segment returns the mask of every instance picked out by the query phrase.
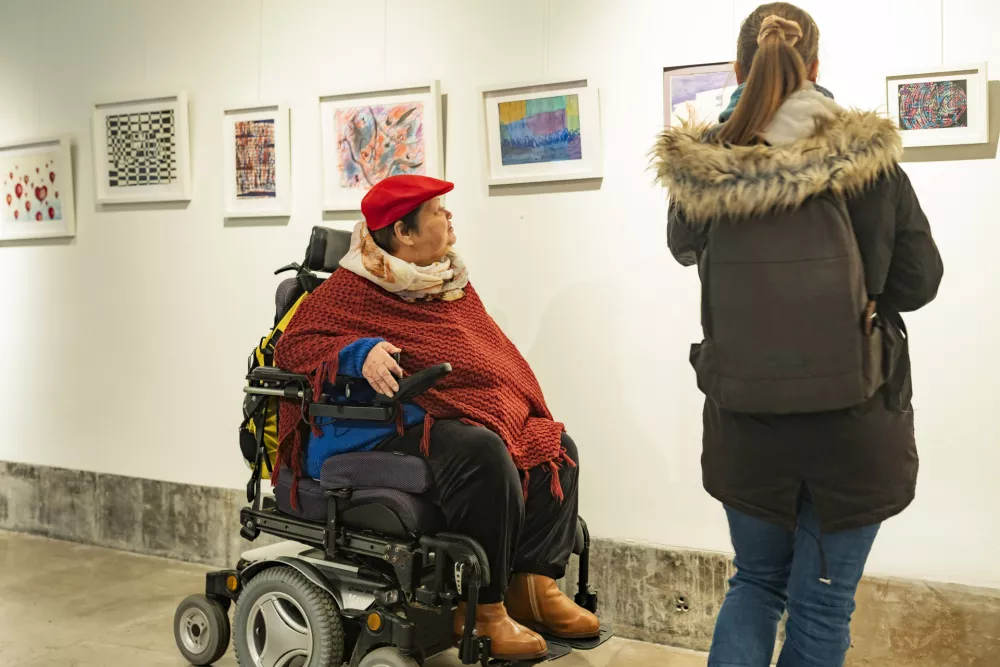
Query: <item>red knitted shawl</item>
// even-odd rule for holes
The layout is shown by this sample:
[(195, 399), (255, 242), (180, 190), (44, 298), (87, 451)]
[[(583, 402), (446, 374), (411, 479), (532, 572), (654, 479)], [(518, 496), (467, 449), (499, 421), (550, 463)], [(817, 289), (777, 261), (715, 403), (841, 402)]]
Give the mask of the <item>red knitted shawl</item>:
[[(562, 501), (563, 495), (557, 471), (562, 464), (574, 465), (560, 444), (564, 426), (552, 419), (538, 382), (525, 359), (490, 317), (471, 284), (465, 290), (465, 296), (457, 300), (408, 303), (367, 280), (346, 270), (338, 270), (302, 303), (276, 347), (275, 364), (285, 370), (309, 375), (316, 396), (325, 381), (336, 376), (340, 350), (359, 338), (381, 337), (402, 349), (402, 367), (412, 372), (447, 361), (455, 369), (434, 388), (414, 401), (426, 412), (422, 448), (426, 456), (430, 446), (430, 428), (434, 419), (457, 419), (489, 429), (502, 438), (517, 468), (524, 472), (524, 488), (526, 492), (529, 470), (547, 463), (552, 469), (552, 494)], [(302, 408), (297, 402), (283, 401), (279, 416), (279, 467), (288, 466), (294, 474), (292, 500), (297, 500), (297, 482), (302, 470)]]

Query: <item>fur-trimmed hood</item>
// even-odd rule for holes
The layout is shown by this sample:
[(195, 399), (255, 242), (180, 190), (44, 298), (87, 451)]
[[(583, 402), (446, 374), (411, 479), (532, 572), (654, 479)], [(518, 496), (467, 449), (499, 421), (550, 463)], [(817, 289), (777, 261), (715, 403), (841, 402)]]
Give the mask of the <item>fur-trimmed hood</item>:
[(849, 197), (863, 190), (885, 174), (893, 170), (902, 152), (900, 136), (892, 122), (872, 113), (839, 109), (816, 118), (809, 136), (781, 144), (738, 147), (723, 145), (713, 140), (713, 130), (706, 126), (686, 126), (668, 129), (661, 133), (651, 153), (658, 183), (667, 189), (670, 198), (690, 223), (705, 223), (724, 217), (740, 219), (751, 218), (771, 211), (797, 208), (810, 197), (829, 191)]

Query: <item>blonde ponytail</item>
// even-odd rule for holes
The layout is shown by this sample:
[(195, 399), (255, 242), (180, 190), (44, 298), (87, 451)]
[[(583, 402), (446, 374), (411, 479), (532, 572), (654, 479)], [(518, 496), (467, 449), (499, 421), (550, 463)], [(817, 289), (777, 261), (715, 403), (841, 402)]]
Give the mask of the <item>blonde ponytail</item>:
[[(741, 97), (732, 115), (722, 126), (718, 136), (719, 141), (736, 145), (749, 145), (757, 142), (761, 132), (765, 130), (782, 104), (789, 96), (802, 88), (808, 77), (803, 51), (814, 59), (818, 43), (818, 31), (808, 14), (786, 2), (762, 6), (744, 22), (741, 32), (740, 52), (751, 51), (749, 67), (740, 59), (745, 71), (750, 70)], [(805, 32), (800, 22), (777, 14), (757, 15), (772, 8), (784, 14), (799, 13), (810, 22)], [(753, 39), (752, 49), (743, 43)], [(757, 24), (755, 18), (759, 20), (759, 29), (752, 33)]]

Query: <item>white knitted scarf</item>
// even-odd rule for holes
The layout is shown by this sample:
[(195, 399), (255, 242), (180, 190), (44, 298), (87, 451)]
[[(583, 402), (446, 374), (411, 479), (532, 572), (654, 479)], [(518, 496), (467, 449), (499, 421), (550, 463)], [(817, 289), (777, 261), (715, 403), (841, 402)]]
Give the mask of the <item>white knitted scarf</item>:
[(453, 249), (449, 249), (445, 257), (440, 261), (425, 267), (421, 267), (393, 256), (378, 246), (372, 238), (364, 221), (357, 224), (353, 232), (350, 251), (340, 260), (340, 267), (367, 279), (408, 302), (428, 301), (432, 300), (451, 301), (462, 298), (468, 282), (468, 274), (464, 261)]

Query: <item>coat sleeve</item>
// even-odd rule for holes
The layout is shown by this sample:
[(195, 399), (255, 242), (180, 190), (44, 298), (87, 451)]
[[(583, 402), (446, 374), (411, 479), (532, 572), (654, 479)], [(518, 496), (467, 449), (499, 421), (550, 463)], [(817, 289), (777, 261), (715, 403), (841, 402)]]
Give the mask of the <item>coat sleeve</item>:
[(702, 225), (693, 225), (686, 220), (683, 214), (675, 205), (671, 204), (668, 211), (668, 225), (667, 229), (668, 245), (675, 259), (683, 266), (692, 266), (697, 264), (707, 244), (707, 228)]
[(921, 208), (911, 183), (903, 170), (898, 167), (867, 190), (848, 201), (848, 207), (864, 263), (868, 292), (899, 312), (915, 311), (933, 300), (942, 276), (942, 261), (932, 237), (929, 223)]
[(943, 275), (943, 262), (932, 236), (929, 222), (921, 207), (916, 194), (905, 172), (899, 169), (895, 213), (895, 237), (891, 261), (882, 298), (900, 312), (916, 311), (929, 303), (936, 297)]

